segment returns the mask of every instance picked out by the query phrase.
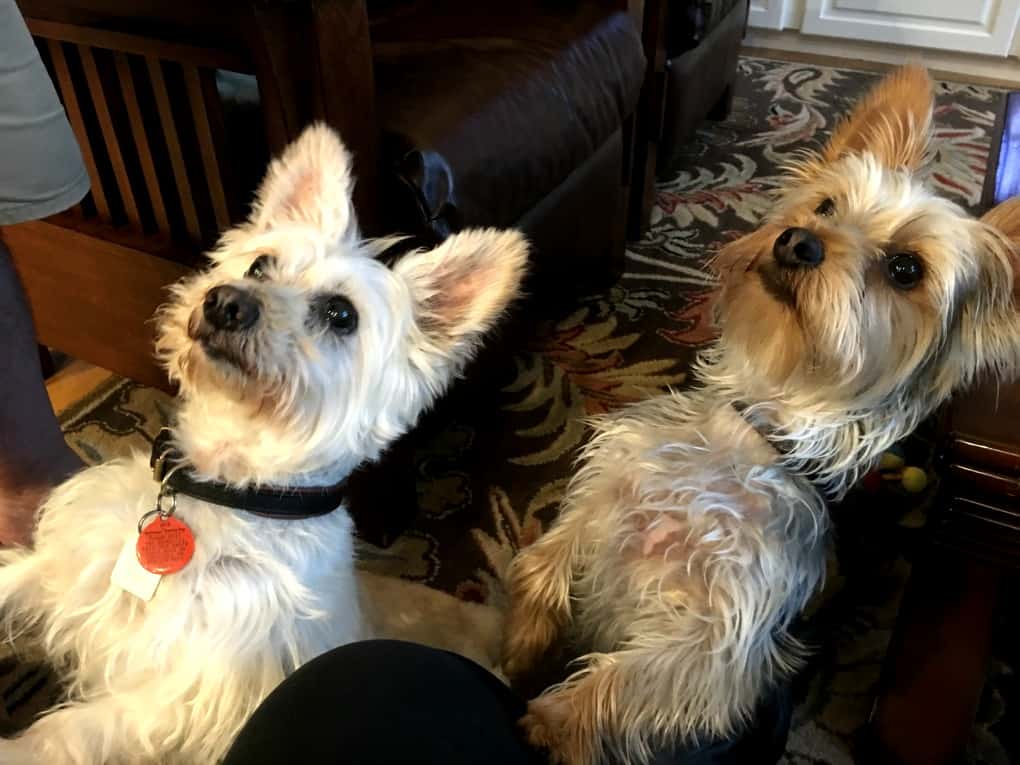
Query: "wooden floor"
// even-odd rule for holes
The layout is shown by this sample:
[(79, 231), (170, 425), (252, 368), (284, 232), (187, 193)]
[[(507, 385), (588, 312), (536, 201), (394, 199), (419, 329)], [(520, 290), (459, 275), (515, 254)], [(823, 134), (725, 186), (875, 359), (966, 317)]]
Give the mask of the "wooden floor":
[(70, 405), (81, 399), (102, 382), (112, 375), (109, 371), (93, 366), (85, 362), (76, 360), (70, 360), (61, 367), (58, 372), (47, 381), (46, 385), (52, 406), (58, 415)]

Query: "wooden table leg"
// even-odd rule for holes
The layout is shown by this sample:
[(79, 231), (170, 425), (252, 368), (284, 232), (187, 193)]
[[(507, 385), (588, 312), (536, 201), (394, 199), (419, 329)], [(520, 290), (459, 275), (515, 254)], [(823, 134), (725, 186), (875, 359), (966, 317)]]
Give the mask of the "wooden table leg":
[(966, 746), (985, 679), (991, 644), (994, 611), (1001, 575), (999, 570), (964, 555), (933, 546), (915, 565), (886, 659), (880, 693), (874, 713), (868, 745), (875, 748), (865, 761), (876, 764), (937, 765), (952, 762)]

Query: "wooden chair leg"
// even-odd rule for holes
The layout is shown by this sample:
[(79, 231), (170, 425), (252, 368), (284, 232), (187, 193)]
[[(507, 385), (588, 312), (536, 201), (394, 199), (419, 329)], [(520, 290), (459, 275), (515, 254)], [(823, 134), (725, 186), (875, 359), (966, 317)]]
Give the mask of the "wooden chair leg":
[(42, 345), (38, 345), (39, 359), (43, 378), (48, 379), (56, 373), (56, 365), (48, 348)]
[(666, 18), (669, 3), (662, 0), (645, 0), (642, 16), (642, 41), (647, 63), (645, 77), (635, 116), (634, 132), (627, 221), (627, 240), (638, 240), (648, 227), (655, 198), (655, 183), (659, 135), (665, 94), (664, 75), (666, 57), (665, 38)]
[(875, 708), (866, 746), (872, 750), (864, 761), (878, 765), (937, 765), (953, 762), (966, 746), (984, 683), (991, 646), (994, 609), (1002, 575), (999, 570), (964, 555), (933, 547), (915, 566), (899, 615), (895, 632), (886, 658), (880, 695)]

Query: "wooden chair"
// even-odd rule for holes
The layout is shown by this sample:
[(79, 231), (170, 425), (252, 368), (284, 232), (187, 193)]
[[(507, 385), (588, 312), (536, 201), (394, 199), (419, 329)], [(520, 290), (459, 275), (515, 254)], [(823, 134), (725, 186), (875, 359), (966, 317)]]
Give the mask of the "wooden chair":
[(244, 216), (254, 181), (264, 168), (264, 157), (251, 158), (225, 133), (223, 104), (215, 84), (218, 70), (254, 74), (259, 88), (260, 118), (249, 130), (270, 151), (279, 151), (312, 119), (324, 120), (338, 130), (354, 153), (357, 178), (355, 201), (363, 228), (372, 233), (376, 219), (376, 148), (371, 57), (365, 2), (338, 0), (328, 2), (153, 0), (103, 0), (56, 2), (21, 0), (20, 6), (66, 108), (92, 181), (92, 191), (77, 208), (46, 220), (6, 227), (1, 231), (26, 288), (42, 343), (146, 384), (168, 388), (165, 376), (152, 362), (152, 314), (165, 297), (164, 288), (196, 265), (219, 231)]

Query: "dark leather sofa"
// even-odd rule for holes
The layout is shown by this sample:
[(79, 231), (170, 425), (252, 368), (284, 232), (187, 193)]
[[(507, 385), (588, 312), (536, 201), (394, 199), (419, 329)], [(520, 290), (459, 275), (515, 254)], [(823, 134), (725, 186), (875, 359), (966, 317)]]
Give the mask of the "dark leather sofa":
[(517, 226), (527, 232), (537, 251), (533, 261), (539, 272), (613, 273), (619, 266), (623, 246), (624, 204), (624, 129), (638, 103), (645, 66), (641, 40), (633, 18), (621, 2), (527, 2), (508, 4), (482, 4), (464, 0), (412, 1), (369, 4), (384, 185), (384, 215), (390, 229), (442, 238), (467, 225)]
[(624, 226), (632, 239), (640, 236), (654, 199), (654, 180), (674, 172), (681, 148), (706, 117), (723, 118), (728, 114), (741, 39), (746, 27), (749, 0), (662, 0), (640, 3), (611, 0), (528, 0), (513, 4), (481, 4), (467, 0), (375, 0), (369, 7), (383, 170), (384, 206), (388, 228), (441, 238), (465, 225), (515, 225), (528, 233), (536, 248), (536, 288), (610, 282), (622, 268)]

